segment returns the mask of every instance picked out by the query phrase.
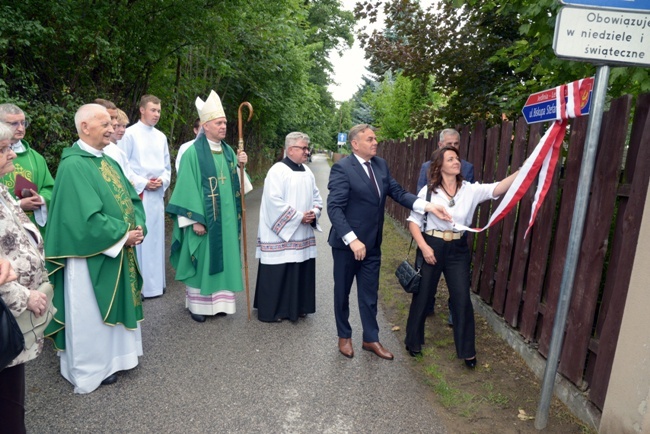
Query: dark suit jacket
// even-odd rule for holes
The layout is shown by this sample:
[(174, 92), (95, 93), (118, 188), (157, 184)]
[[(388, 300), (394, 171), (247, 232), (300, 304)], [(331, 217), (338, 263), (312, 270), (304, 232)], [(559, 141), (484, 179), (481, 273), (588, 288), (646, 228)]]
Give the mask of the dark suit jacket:
[[(463, 179), (471, 183), (475, 182), (473, 165), (467, 161), (461, 159), (461, 174)], [(418, 180), (416, 190), (417, 194), (427, 183), (428, 177), (428, 173), (431, 162), (431, 159), (422, 164), (421, 169)]]
[(341, 249), (350, 249), (341, 238), (352, 230), (358, 239), (365, 244), (367, 250), (380, 246), (382, 241), (382, 232), (384, 220), (384, 209), (387, 195), (402, 205), (410, 209), (418, 197), (404, 190), (391, 176), (386, 161), (378, 157), (373, 157), (370, 162), (380, 190), (380, 197), (377, 197), (376, 190), (365, 170), (353, 154), (342, 159), (332, 166), (328, 185), (329, 193), (327, 203), (327, 211), (332, 225), (328, 241), (331, 247)]

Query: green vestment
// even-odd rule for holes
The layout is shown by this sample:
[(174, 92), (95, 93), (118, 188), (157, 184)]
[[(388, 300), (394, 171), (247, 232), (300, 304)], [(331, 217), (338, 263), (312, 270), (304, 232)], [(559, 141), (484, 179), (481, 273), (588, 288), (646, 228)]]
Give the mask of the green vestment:
[(108, 325), (122, 324), (128, 329), (135, 329), (143, 317), (141, 299), (142, 278), (138, 267), (134, 248), (124, 246), (114, 259), (101, 253), (117, 244), (126, 234), (137, 226), (141, 226), (146, 234), (144, 211), (141, 200), (115, 160), (105, 157), (99, 158), (83, 150), (76, 144), (63, 152), (52, 197), (45, 241), (46, 258), (51, 280), (55, 286), (54, 304), (58, 310), (45, 335), (53, 338), (56, 349), (65, 350), (65, 335), (64, 270), (67, 258), (85, 258), (102, 319)]
[[(37, 191), (43, 198), (48, 209), (54, 184), (54, 180), (49, 170), (44, 157), (32, 149), (26, 141), (22, 139), (22, 143), (25, 148), (24, 152), (16, 153), (17, 157), (12, 160), (16, 169), (0, 178), (0, 182), (6, 185), (13, 197), (19, 200), (14, 193), (16, 175), (20, 175), (37, 185)], [(45, 235), (45, 227), (42, 227), (36, 223), (33, 210), (24, 212), (39, 229), (43, 238)]]
[(240, 252), (241, 203), (235, 152), (227, 144), (221, 142), (223, 153), (211, 153), (206, 137), (200, 137), (183, 155), (177, 181), (166, 211), (175, 216), (183, 216), (202, 224), (207, 228), (207, 235), (199, 236), (194, 233), (192, 225), (183, 228), (179, 227), (177, 217), (174, 222), (170, 261), (176, 272), (175, 279), (200, 290), (201, 295), (209, 295), (222, 290), (238, 292), (243, 290), (242, 267)]

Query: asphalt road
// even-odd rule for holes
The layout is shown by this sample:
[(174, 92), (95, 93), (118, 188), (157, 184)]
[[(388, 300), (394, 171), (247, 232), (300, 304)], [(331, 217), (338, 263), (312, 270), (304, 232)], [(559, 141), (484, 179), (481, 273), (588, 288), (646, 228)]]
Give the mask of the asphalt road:
[[(326, 433), (442, 433), (447, 432), (435, 411), (432, 393), (410, 366), (412, 362), (380, 311), (380, 341), (395, 354), (395, 360), (387, 361), (361, 349), (361, 327), (354, 288), (351, 297), (351, 319), (355, 357), (348, 359), (339, 354), (333, 310), (331, 252), (326, 240), (330, 224), (325, 211), (320, 222), (324, 232), (317, 235), (317, 312), (297, 322), (263, 323), (258, 321), (253, 310), (251, 322), (247, 321), (245, 293), (237, 294), (237, 314), (211, 318), (201, 324), (193, 321), (184, 306), (184, 287), (173, 279), (173, 271), (168, 271), (166, 293), (162, 298), (144, 301), (145, 320), (142, 324), (144, 355), (135, 369), (120, 373), (118, 382), (85, 395), (74, 395), (72, 386), (60, 376), (58, 358), (49, 344), (41, 356), (26, 365), (27, 387), (27, 428), (30, 433)], [(257, 270), (254, 249), (262, 188), (247, 194), (248, 257), (252, 304)], [(329, 168), (324, 155), (316, 155), (310, 166), (316, 177), (322, 196), (326, 199)]]

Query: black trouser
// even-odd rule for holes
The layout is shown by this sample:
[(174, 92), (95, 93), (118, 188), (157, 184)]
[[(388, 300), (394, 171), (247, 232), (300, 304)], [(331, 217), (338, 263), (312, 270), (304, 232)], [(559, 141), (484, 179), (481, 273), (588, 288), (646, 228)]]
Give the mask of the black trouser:
[(458, 358), (471, 358), (476, 355), (475, 344), (475, 325), (473, 309), (470, 296), (470, 255), (467, 241), (462, 238), (458, 240), (449, 241), (423, 234), (424, 239), (433, 250), (437, 262), (433, 265), (426, 263), (422, 264), (421, 273), (422, 277), (419, 292), (413, 295), (406, 328), (405, 344), (411, 351), (420, 351), (424, 341), (424, 330), (428, 306), (435, 297), (438, 282), (442, 273), (444, 273), (450, 296), (450, 307), (454, 322), (453, 334)]
[(23, 434), (26, 432), (24, 420), (25, 412), (25, 371), (24, 364), (20, 364), (9, 368), (6, 368), (0, 371), (0, 433)]

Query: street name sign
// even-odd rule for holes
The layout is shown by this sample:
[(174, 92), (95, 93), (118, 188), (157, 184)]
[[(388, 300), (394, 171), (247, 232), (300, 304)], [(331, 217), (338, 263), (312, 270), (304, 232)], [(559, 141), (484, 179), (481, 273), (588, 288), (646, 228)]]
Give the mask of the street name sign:
[(553, 48), (558, 57), (591, 62), (595, 64), (608, 64), (650, 67), (650, 12), (627, 12), (604, 9), (569, 7), (562, 7), (557, 16)]
[[(522, 110), (522, 114), (528, 124), (551, 121), (556, 119), (557, 106), (556, 93), (556, 88), (550, 89), (535, 93), (529, 96)], [(591, 104), (593, 87), (595, 78), (591, 77), (583, 80), (583, 90), (580, 94), (580, 111), (581, 115), (585, 115), (589, 114)]]
[(650, 11), (650, 0), (563, 0), (560, 2), (567, 5), (586, 6), (593, 8), (601, 8), (625, 10)]

